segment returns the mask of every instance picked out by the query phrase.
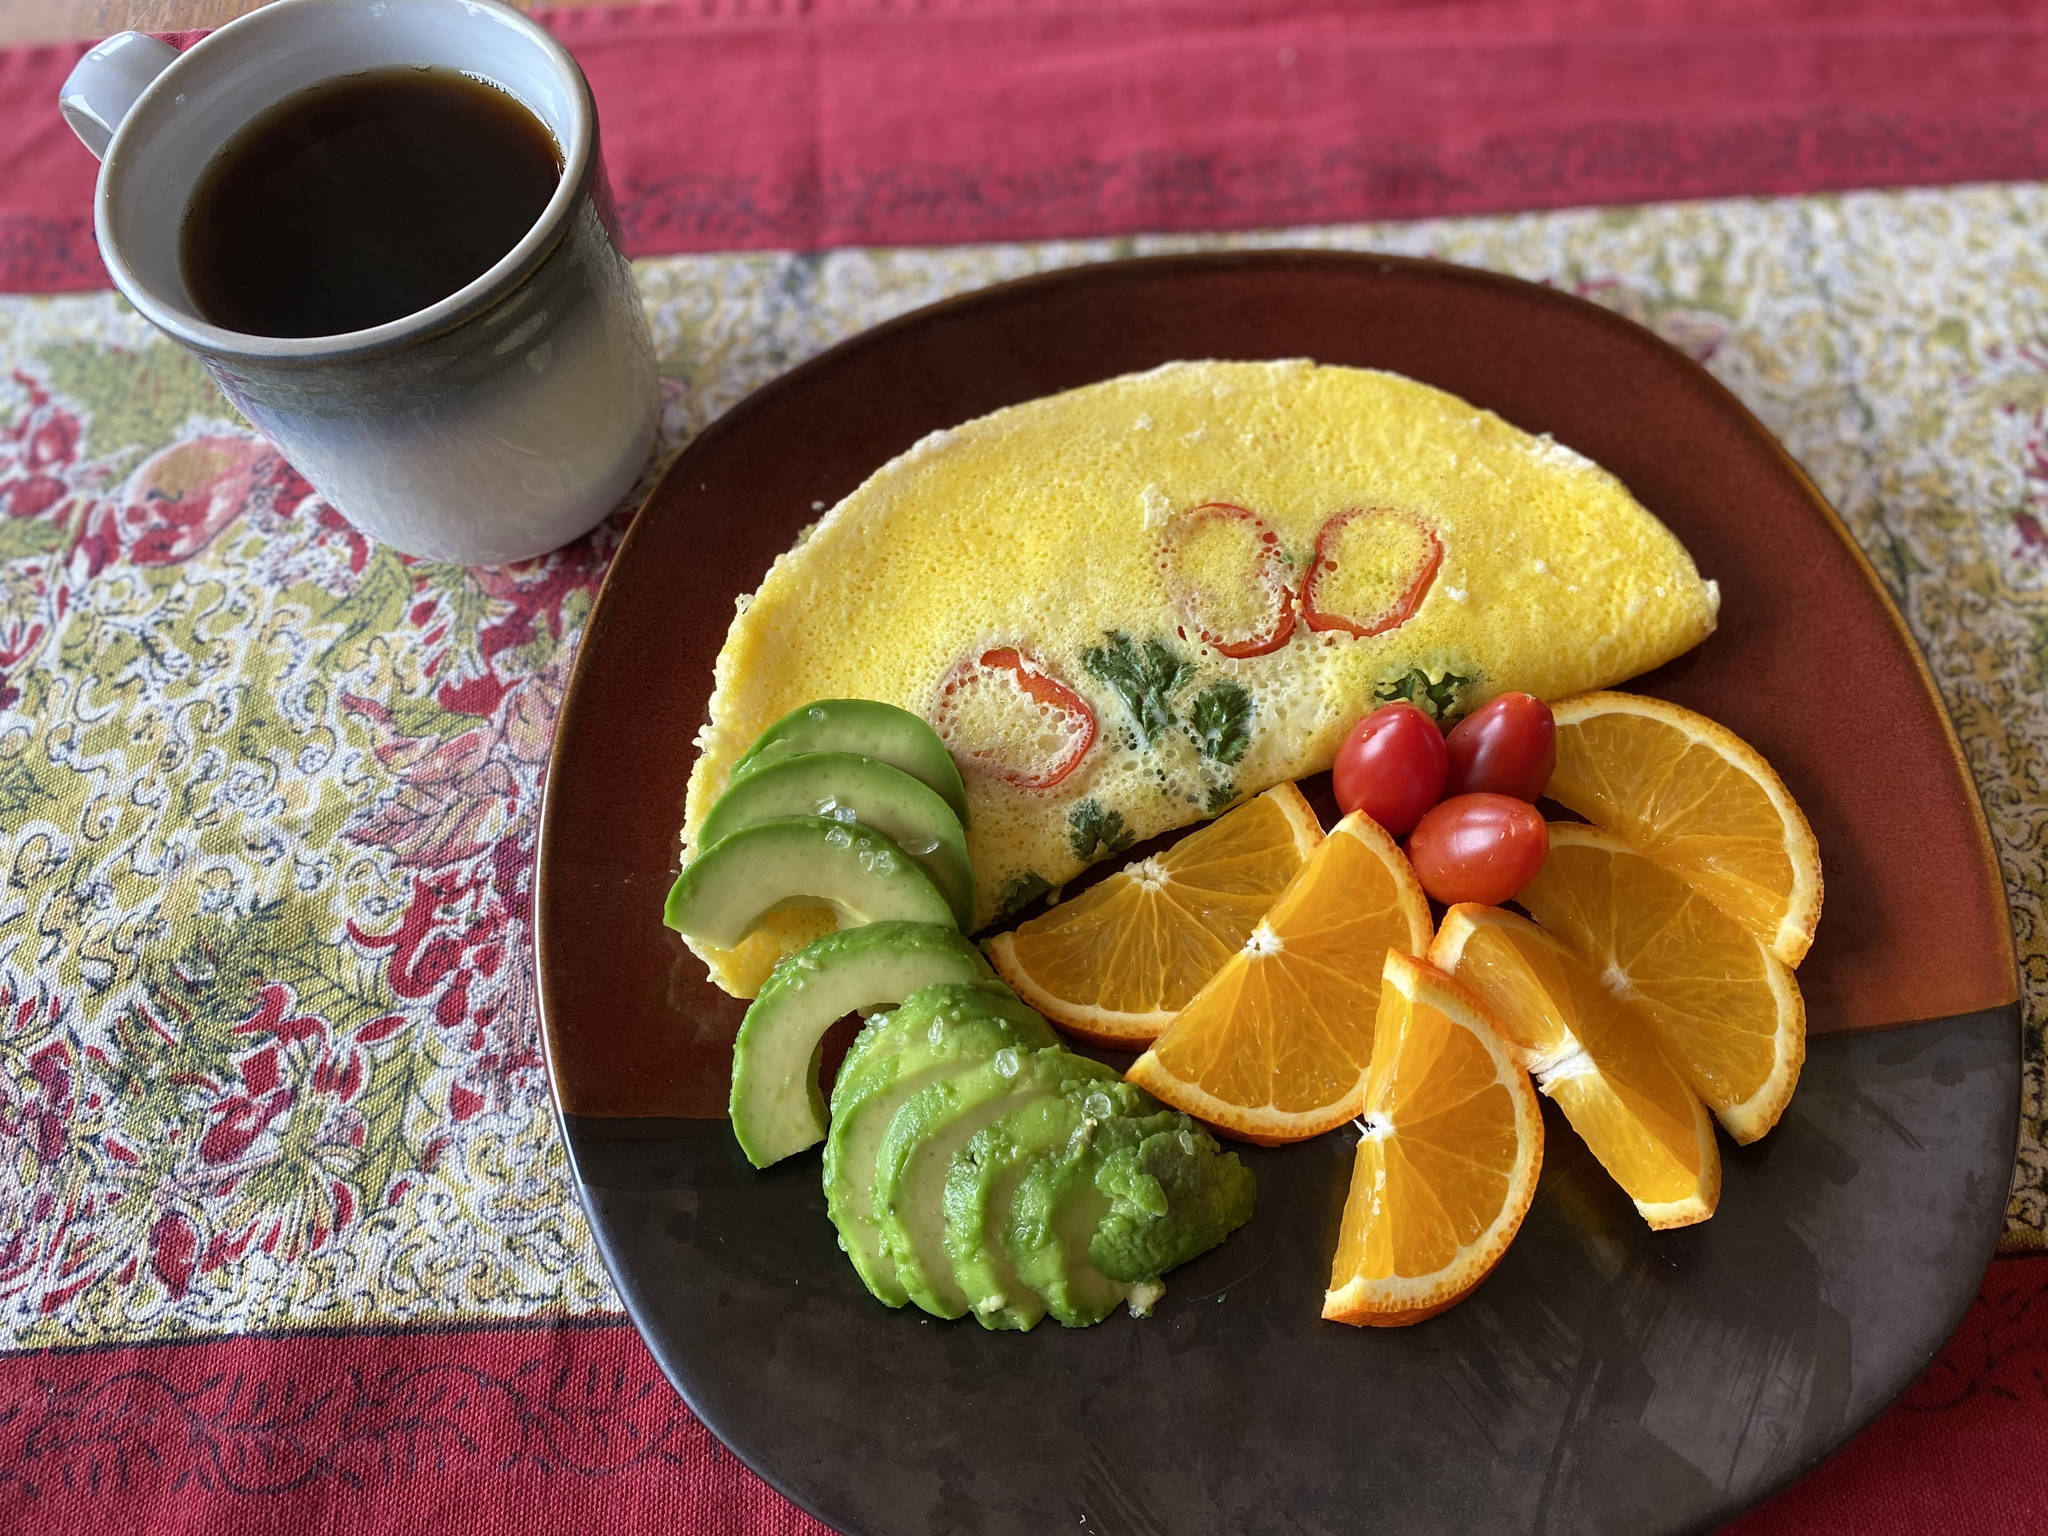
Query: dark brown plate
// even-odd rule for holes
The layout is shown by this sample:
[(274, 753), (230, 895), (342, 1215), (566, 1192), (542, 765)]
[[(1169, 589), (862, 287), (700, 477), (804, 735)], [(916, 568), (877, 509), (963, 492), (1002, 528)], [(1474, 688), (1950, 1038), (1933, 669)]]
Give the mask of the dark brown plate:
[[(864, 1533), (1689, 1531), (1726, 1518), (1809, 1468), (1867, 1421), (1926, 1365), (1974, 1292), (1999, 1232), (2017, 1132), (2020, 1034), (2014, 959), (2001, 882), (1969, 776), (1923, 663), (1868, 564), (1798, 467), (1720, 384), (1646, 331), (1583, 301), (1511, 279), (1418, 261), (1316, 252), (1163, 258), (1061, 271), (941, 303), (853, 339), (765, 387), (714, 425), (672, 467), (627, 536), (594, 613), (556, 735), (536, 895), (541, 992), (552, 1081), (593, 1228), (630, 1312), (692, 1409), (769, 1482), (838, 1527)], [(1153, 1320), (1002, 1336), (876, 1306), (834, 1248), (813, 1153), (755, 1174), (720, 1121), (739, 1012), (660, 922), (697, 730), (732, 608), (807, 521), (925, 433), (1021, 400), (1181, 357), (1285, 357), (1390, 368), (1448, 389), (1596, 458), (1671, 526), (1724, 591), (1721, 628), (1704, 646), (1634, 686), (1705, 710), (1766, 752), (1813, 820), (1827, 872), (1827, 912), (1801, 976), (1814, 1038), (1799, 1095), (1773, 1135), (1727, 1156), (1721, 1213), (1702, 1227), (1654, 1235), (1555, 1117), (1538, 1202), (1502, 1268), (1460, 1308), (1415, 1329), (1362, 1333), (1317, 1319), (1351, 1156), (1346, 1135), (1250, 1156), (1261, 1204), (1252, 1226), (1180, 1273)]]

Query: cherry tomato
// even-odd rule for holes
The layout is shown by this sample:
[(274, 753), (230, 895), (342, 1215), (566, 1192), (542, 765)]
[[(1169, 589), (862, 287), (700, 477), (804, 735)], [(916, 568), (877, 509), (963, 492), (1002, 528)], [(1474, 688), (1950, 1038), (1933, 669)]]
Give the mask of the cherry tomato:
[(1497, 793), (1473, 793), (1448, 798), (1421, 816), (1406, 845), (1409, 858), (1426, 893), (1446, 905), (1465, 901), (1497, 906), (1511, 898), (1538, 873), (1548, 853), (1548, 828), (1540, 813), (1527, 801)]
[(1526, 693), (1507, 693), (1494, 698), (1453, 727), (1446, 740), (1448, 759), (1447, 793), (1453, 796), (1482, 792), (1506, 795), (1531, 803), (1542, 795), (1556, 765), (1555, 721), (1550, 708), (1540, 700)]
[(1394, 703), (1376, 710), (1356, 723), (1337, 751), (1333, 768), (1333, 787), (1339, 806), (1347, 814), (1362, 810), (1395, 838), (1408, 833), (1442, 794), (1447, 770), (1446, 746), (1441, 731), (1431, 716), (1412, 704)]

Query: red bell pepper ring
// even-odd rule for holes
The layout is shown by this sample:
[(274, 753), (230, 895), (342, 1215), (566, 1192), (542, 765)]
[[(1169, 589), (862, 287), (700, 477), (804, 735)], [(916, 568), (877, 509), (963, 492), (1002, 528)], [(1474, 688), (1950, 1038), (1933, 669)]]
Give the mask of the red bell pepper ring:
[[(1014, 647), (997, 647), (955, 663), (942, 680), (934, 710), (934, 727), (952, 752), (973, 767), (1022, 789), (1045, 789), (1058, 785), (1078, 767), (1094, 742), (1098, 727), (1093, 710), (1078, 693), (1054, 676), (1038, 660)], [(961, 740), (961, 712), (972, 691), (992, 687), (1009, 690), (1012, 696), (1007, 706), (1035, 712), (1061, 738), (1058, 750), (1039, 762), (1019, 763), (1005, 759), (993, 745)]]
[[(1317, 533), (1312, 561), (1302, 587), (1303, 618), (1310, 630), (1319, 632), (1338, 631), (1361, 639), (1383, 634), (1404, 624), (1419, 608), (1441, 568), (1444, 551), (1440, 537), (1425, 521), (1409, 514), (1384, 508), (1346, 510), (1327, 519)], [(1335, 542), (1346, 525), (1359, 518), (1389, 518), (1408, 523), (1420, 532), (1427, 547), (1398, 597), (1376, 614), (1348, 615), (1324, 607), (1318, 599), (1322, 581), (1337, 570)]]
[[(1240, 659), (1269, 654), (1285, 645), (1296, 628), (1295, 601), (1278, 536), (1253, 512), (1233, 504), (1213, 503), (1202, 505), (1170, 524), (1162, 538), (1160, 565), (1173, 601), (1184, 621), (1183, 638), (1194, 638), (1226, 657)], [(1241, 521), (1249, 525), (1255, 541), (1250, 583), (1269, 594), (1269, 616), (1263, 627), (1253, 634), (1224, 634), (1204, 611), (1203, 590), (1180, 565), (1180, 554), (1190, 534), (1202, 523), (1221, 520)]]

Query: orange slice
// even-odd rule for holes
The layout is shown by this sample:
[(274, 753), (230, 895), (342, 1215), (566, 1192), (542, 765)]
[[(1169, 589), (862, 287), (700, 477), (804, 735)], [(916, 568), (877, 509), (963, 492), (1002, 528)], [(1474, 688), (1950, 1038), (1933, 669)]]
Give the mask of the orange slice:
[(1066, 1031), (1098, 1044), (1135, 1050), (1157, 1038), (1248, 937), (1284, 888), (1324, 839), (1320, 823), (1300, 791), (1291, 783), (1277, 786), (1181, 840), (1164, 853), (1133, 863), (1072, 900), (988, 942), (986, 952), (999, 974), (1030, 1004)]
[(1417, 955), (1427, 949), (1432, 929), (1429, 904), (1406, 858), (1384, 830), (1360, 813), (1342, 820), (1279, 896), (1266, 916), (1127, 1073), (1132, 1082), (1227, 1134), (1269, 1146), (1333, 1130), (1360, 1112), (1373, 1044), (1373, 1021), (1380, 1002), (1382, 957), (1389, 948)]
[(1620, 838), (1697, 886), (1787, 965), (1797, 966), (1811, 944), (1823, 901), (1819, 849), (1808, 822), (1776, 773), (1756, 750), (1710, 718), (1658, 699), (1605, 691), (1580, 694), (1555, 705), (1557, 766), (1545, 794)]
[(1719, 1199), (1721, 1168), (1711, 1115), (1664, 1052), (1653, 1024), (1604, 988), (1596, 975), (1556, 938), (1516, 914), (1491, 907), (1460, 903), (1447, 912), (1429, 954), (1430, 963), (1469, 987), (1485, 1003), (1519, 1062), (1534, 1075), (1538, 1091), (1553, 1099), (1603, 1167), (1615, 1178), (1654, 1230), (1688, 1225), (1710, 1218)]
[(1386, 956), (1358, 1148), (1322, 1317), (1357, 1325), (1396, 1326), (1417, 1322), (1453, 1306), (1483, 1280), (1504, 1254), (1532, 1202), (1542, 1157), (1543, 1123), (1529, 1080), (1482, 1004), (1465, 989), (1427, 965), (1391, 951)]
[(1634, 1004), (1654, 1025), (1668, 1054), (1730, 1134), (1741, 1144), (1758, 1139), (1774, 1126), (1792, 1095), (1805, 1054), (1805, 1007), (1792, 973), (1760, 940), (1687, 881), (1605, 831), (1579, 824), (1551, 824), (1551, 850), (1540, 873), (1516, 896), (1519, 903), (1593, 967), (1608, 990)]

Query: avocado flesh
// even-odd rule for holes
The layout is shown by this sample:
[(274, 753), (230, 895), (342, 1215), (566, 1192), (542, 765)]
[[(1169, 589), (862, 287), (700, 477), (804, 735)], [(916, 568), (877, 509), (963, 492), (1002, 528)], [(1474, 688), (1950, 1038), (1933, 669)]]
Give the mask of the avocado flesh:
[(834, 1022), (852, 1012), (867, 1014), (895, 1006), (919, 989), (941, 983), (994, 979), (980, 952), (951, 926), (885, 920), (828, 934), (780, 963), (747, 1011), (735, 1041), (729, 1109), (736, 1138), (752, 1164), (761, 1169), (824, 1140), (828, 1126), (825, 1101), (818, 1082), (823, 1041)]
[(770, 761), (735, 779), (709, 812), (697, 833), (698, 847), (709, 848), (730, 834), (760, 821), (814, 815), (879, 832), (919, 863), (949, 901), (957, 924), (965, 931), (973, 919), (973, 878), (961, 820), (939, 794), (916, 778), (878, 759), (847, 752), (811, 752)]
[(957, 1318), (969, 1311), (971, 1300), (958, 1279), (946, 1245), (945, 1187), (957, 1155), (979, 1131), (1041, 1100), (1057, 1096), (1077, 1057), (1056, 1045), (1034, 1053), (1005, 1048), (976, 1070), (923, 1087), (899, 1108), (877, 1154), (873, 1201), (875, 1217), (898, 1279), (912, 1301), (936, 1317)]
[(767, 912), (788, 904), (826, 904), (838, 911), (841, 928), (890, 919), (958, 926), (951, 906), (923, 869), (885, 836), (824, 817), (786, 817), (746, 826), (701, 851), (679, 875), (666, 901), (665, 922), (690, 940), (726, 948), (735, 947)]
[(1051, 1314), (1066, 1327), (1097, 1323), (1123, 1301), (1146, 1307), (1159, 1293), (1158, 1276), (1212, 1246), (1250, 1217), (1255, 1189), (1250, 1171), (1184, 1115), (1160, 1108), (1151, 1113), (1090, 1116), (1062, 1154), (1036, 1162), (1016, 1189), (1009, 1218), (1009, 1247), (1019, 1277), (1042, 1295)]
[(987, 1329), (1029, 1330), (1046, 1314), (1046, 1301), (1020, 1278), (1009, 1252), (1008, 1231), (1013, 1200), (1023, 1180), (1040, 1160), (1057, 1157), (1087, 1121), (1091, 1100), (1096, 1114), (1149, 1107), (1149, 1096), (1121, 1081), (1113, 1069), (1070, 1052), (1060, 1091), (1032, 1102), (976, 1132), (950, 1164), (945, 1184), (945, 1249), (969, 1311)]
[[(956, 1246), (952, 1205), (948, 1207), (947, 1243), (955, 1274), (973, 1316), (985, 1329), (1027, 1331), (1046, 1315), (1044, 1298), (1023, 1282), (1011, 1260), (1003, 1233), (1014, 1194), (1031, 1167), (1029, 1160), (1009, 1160), (981, 1186), (986, 1208), (962, 1219), (963, 1236)], [(1052, 1106), (1057, 1100), (1041, 1100), (1017, 1113), (1026, 1114)], [(956, 1160), (954, 1167), (972, 1166), (972, 1150)]]
[(959, 771), (946, 747), (927, 722), (906, 710), (871, 699), (816, 700), (795, 710), (769, 727), (733, 765), (728, 786), (775, 761), (803, 753), (844, 752), (875, 758), (920, 780), (947, 802), (963, 828), (968, 824), (967, 799)]
[(1050, 1026), (998, 981), (928, 986), (909, 995), (898, 1008), (871, 1021), (850, 1049), (834, 1087), (823, 1161), (823, 1183), (829, 1212), (844, 1248), (868, 1290), (887, 1305), (902, 1306), (909, 1297), (884, 1246), (874, 1207), (877, 1156), (899, 1108), (924, 1087), (979, 1068), (1006, 1047), (1032, 1053), (1057, 1044)]
[(1219, 1244), (1252, 1217), (1256, 1193), (1254, 1175), (1234, 1153), (1224, 1153), (1207, 1130), (1176, 1114), (1170, 1126), (1156, 1125), (1133, 1143), (1115, 1137), (1105, 1150), (1093, 1183), (1110, 1204), (1087, 1243), (1090, 1262), (1111, 1280), (1129, 1284), (1153, 1280)]

